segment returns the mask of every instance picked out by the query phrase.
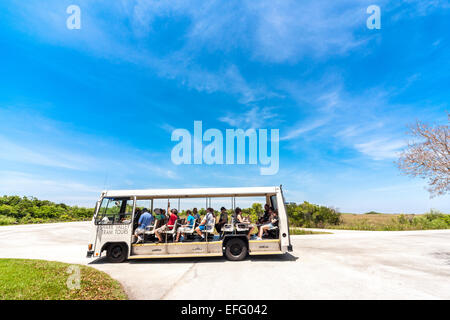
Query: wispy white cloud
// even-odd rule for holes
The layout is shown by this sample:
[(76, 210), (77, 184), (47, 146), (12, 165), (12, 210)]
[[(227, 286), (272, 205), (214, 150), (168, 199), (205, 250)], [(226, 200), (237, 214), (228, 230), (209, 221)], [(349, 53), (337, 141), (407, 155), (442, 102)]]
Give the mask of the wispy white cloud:
[(187, 17), (191, 23), (185, 34), (187, 43), (185, 48), (198, 51), (206, 48), (217, 51), (228, 51), (238, 47), (250, 52), (254, 59), (276, 62), (297, 61), (305, 56), (339, 55), (364, 44), (367, 39), (359, 39), (355, 37), (354, 32), (359, 25), (363, 25), (366, 16), (363, 9), (368, 6), (368, 1), (360, 0), (348, 1), (344, 3), (335, 3), (327, 1), (248, 1), (234, 2), (212, 1), (208, 2), (200, 1), (187, 2), (178, 0), (153, 2), (138, 0), (134, 8), (133, 23), (140, 34), (144, 31), (149, 35), (153, 31), (151, 26), (156, 17), (166, 17), (170, 16)]
[(415, 180), (408, 183), (404, 183), (391, 185), (377, 186), (379, 187), (370, 188), (366, 191), (372, 192), (383, 193), (388, 193), (397, 192), (399, 191), (404, 192), (410, 190), (416, 190), (421, 188), (425, 188), (424, 181), (419, 180)]
[(322, 118), (316, 119), (310, 122), (302, 123), (297, 124), (295, 127), (299, 127), (294, 129), (293, 129), (286, 134), (286, 135), (281, 137), (280, 140), (282, 141), (287, 140), (291, 140), (297, 138), (302, 135), (321, 127), (328, 123), (331, 119), (331, 117), (326, 117)]
[(362, 143), (355, 144), (355, 148), (360, 152), (370, 157), (374, 160), (378, 160), (393, 159), (397, 157), (401, 149), (406, 146), (406, 142), (402, 140), (391, 140), (384, 138), (380, 138), (378, 139)]
[[(218, 34), (227, 35), (230, 30), (209, 26), (219, 33), (202, 44), (199, 37), (205, 37), (207, 33), (200, 32), (202, 24), (210, 23), (218, 23), (219, 16), (223, 16), (224, 12), (218, 4), (213, 3), (209, 5), (202, 2), (195, 4), (178, 1), (133, 1), (126, 3), (108, 3), (105, 8), (89, 1), (80, 0), (83, 23), (81, 30), (72, 33), (65, 26), (66, 15), (60, 13), (65, 11), (64, 3), (57, 1), (49, 1), (44, 4), (31, 2), (25, 4), (16, 10), (20, 15), (21, 24), (19, 28), (38, 37), (43, 41), (56, 45), (61, 45), (107, 59), (135, 64), (154, 71), (162, 78), (173, 79), (186, 86), (197, 91), (210, 93), (217, 92), (224, 92), (234, 94), (239, 102), (244, 104), (258, 100), (271, 94), (270, 90), (260, 85), (253, 85), (246, 80), (236, 65), (232, 63), (224, 63), (215, 67), (206, 68), (195, 60), (202, 52), (194, 52), (204, 46), (211, 48), (209, 40), (216, 39)], [(174, 49), (162, 55), (154, 51), (148, 40), (152, 35), (152, 23), (157, 17), (170, 18), (174, 16), (185, 16), (192, 20), (192, 29), (180, 31), (185, 35), (184, 45), (179, 49)], [(108, 20), (108, 14), (114, 15), (116, 18), (114, 26)], [(234, 23), (229, 16), (226, 21), (231, 27)]]
[(239, 128), (261, 128), (274, 127), (274, 123), (273, 119), (277, 117), (277, 113), (275, 111), (273, 107), (264, 107), (252, 106), (249, 110), (239, 114), (234, 113), (230, 113), (218, 119), (220, 121), (226, 123), (232, 127)]
[[(370, 88), (356, 94), (351, 92), (345, 87), (343, 79), (338, 74), (326, 75), (320, 79), (303, 84), (292, 82), (281, 82), (279, 89), (285, 91), (297, 103), (299, 111), (303, 112), (304, 118), (282, 136), (280, 140), (289, 141), (288, 149), (305, 148), (306, 141), (328, 144), (333, 143), (333, 148), (340, 149), (351, 149), (374, 160), (387, 160), (394, 159), (400, 149), (406, 145), (406, 141), (402, 140), (408, 122), (414, 120), (410, 114), (408, 120), (402, 110), (416, 107), (409, 105), (402, 105), (390, 102), (419, 76), (414, 74), (397, 87), (388, 89), (382, 85)], [(347, 156), (353, 157), (355, 153), (348, 153)]]
[(92, 166), (95, 161), (93, 157), (87, 156), (83, 156), (71, 152), (67, 150), (47, 148), (41, 144), (38, 147), (34, 142), (26, 146), (10, 140), (0, 135), (0, 159), (17, 162), (33, 164), (51, 167), (57, 167), (76, 170), (86, 170), (88, 166)]
[(405, 0), (401, 2), (394, 1), (386, 3), (386, 11), (390, 13), (390, 17), (393, 21), (409, 19), (427, 15), (437, 10), (445, 10), (450, 8), (450, 3), (445, 0), (430, 0), (426, 1), (416, 0)]
[(182, 53), (179, 53), (169, 59), (164, 59), (156, 66), (151, 66), (158, 69), (158, 74), (163, 77), (180, 81), (183, 85), (201, 92), (211, 93), (216, 92), (224, 92), (232, 94), (236, 96), (239, 103), (246, 104), (256, 101), (268, 96), (273, 95), (271, 91), (262, 86), (258, 86), (250, 84), (245, 79), (240, 72), (237, 66), (232, 64), (221, 67), (215, 70), (208, 70), (193, 63)]
[(169, 133), (171, 133), (177, 128), (172, 125), (168, 123), (162, 123), (161, 125), (160, 123), (160, 128)]
[(170, 169), (171, 166), (163, 166), (159, 164), (148, 162), (150, 161), (141, 161), (137, 160), (135, 161), (130, 163), (130, 165), (134, 167), (139, 172), (145, 173), (143, 174), (146, 175), (153, 175), (167, 179), (174, 180), (182, 178), (174, 171), (176, 169)]
[[(65, 6), (67, 2), (54, 0), (45, 2), (26, 2), (10, 11), (20, 12), (20, 28), (49, 42), (87, 52), (94, 55), (138, 64), (154, 70), (162, 77), (176, 80), (191, 88), (204, 92), (225, 92), (235, 94), (240, 103), (250, 103), (271, 95), (271, 90), (263, 85), (250, 82), (236, 64), (227, 62), (221, 65), (211, 64), (207, 67), (199, 62), (204, 52), (219, 53), (234, 51), (244, 53), (254, 59), (275, 63), (296, 62), (305, 57), (329, 57), (345, 54), (352, 50), (365, 47), (365, 43), (371, 39), (370, 35), (355, 35), (364, 26), (367, 15), (364, 10), (371, 2), (367, 0), (351, 0), (343, 2), (313, 1), (254, 1), (232, 2), (214, 1), (206, 2), (198, 0), (187, 2), (179, 0), (167, 1), (146, 1), (142, 0), (111, 2), (104, 1), (96, 2), (79, 0), (83, 16), (83, 28), (78, 32), (71, 32), (65, 28)], [(179, 44), (163, 55), (156, 52), (149, 41), (158, 30), (154, 28), (162, 19), (186, 19), (186, 24), (180, 29)], [(426, 12), (448, 6), (445, 1), (434, 0), (426, 2), (409, 0), (406, 7), (419, 12)], [(328, 96), (324, 106), (333, 104), (333, 96)], [(115, 23), (111, 24), (108, 20), (110, 16), (115, 16)], [(387, 5), (388, 1), (382, 0), (378, 5)], [(388, 9), (394, 10), (396, 6), (388, 5)]]
[[(44, 3), (26, 2), (18, 10), (21, 14), (21, 28), (45, 41), (84, 51), (97, 56), (134, 63), (153, 69), (162, 77), (176, 80), (193, 89), (205, 92), (225, 92), (235, 94), (239, 102), (244, 104), (256, 101), (272, 94), (270, 89), (260, 84), (250, 83), (234, 63), (226, 63), (206, 66), (197, 60), (206, 52), (226, 52), (232, 50), (248, 53), (255, 59), (278, 63), (283, 62), (295, 62), (306, 56), (340, 55), (363, 45), (367, 39), (357, 39), (353, 33), (366, 19), (363, 7), (368, 1), (364, 0), (356, 0), (337, 4), (326, 1), (259, 1), (229, 2), (217, 1), (207, 2), (201, 1), (187, 2), (178, 0), (168, 1), (138, 1), (107, 2), (94, 3), (90, 1), (80, 0), (78, 4), (82, 7), (83, 27), (79, 32), (71, 32), (65, 28), (64, 2), (58, 1), (51, 1)], [(149, 41), (156, 31), (153, 24), (159, 19), (175, 19), (185, 19), (189, 22), (180, 31), (181, 45), (176, 46), (164, 55), (156, 52)], [(113, 25), (107, 20), (112, 14), (116, 18)]]
[(378, 130), (383, 130), (383, 126), (384, 126), (383, 122), (379, 121), (373, 121), (375, 122), (360, 124), (355, 124), (349, 123), (351, 124), (346, 125), (341, 129), (337, 131), (334, 135), (336, 137), (346, 140), (354, 139), (359, 137), (363, 137), (367, 134), (374, 132)]
[(294, 62), (306, 56), (320, 57), (327, 55), (341, 55), (364, 44), (368, 40), (355, 38), (354, 32), (357, 27), (362, 24), (365, 18), (361, 6), (365, 1), (354, 1), (343, 4), (338, 2), (320, 1), (262, 1), (250, 1), (246, 3), (254, 13), (256, 24), (254, 38), (255, 51), (253, 52), (256, 58), (277, 62), (289, 61)]

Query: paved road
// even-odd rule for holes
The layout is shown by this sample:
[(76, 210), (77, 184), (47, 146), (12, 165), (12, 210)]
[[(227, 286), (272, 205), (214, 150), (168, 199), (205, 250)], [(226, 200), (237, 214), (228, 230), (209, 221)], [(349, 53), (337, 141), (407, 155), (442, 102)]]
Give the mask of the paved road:
[(253, 257), (241, 262), (232, 262), (219, 258), (178, 259), (131, 261), (120, 264), (109, 264), (102, 258), (95, 260), (85, 258), (90, 222), (67, 223), (0, 227), (0, 257), (31, 258), (86, 264), (106, 272), (122, 283), (130, 298), (141, 299), (416, 299), (450, 299), (450, 230), (384, 232), (332, 230), (335, 234), (292, 236), (294, 251), (284, 256), (265, 256)]

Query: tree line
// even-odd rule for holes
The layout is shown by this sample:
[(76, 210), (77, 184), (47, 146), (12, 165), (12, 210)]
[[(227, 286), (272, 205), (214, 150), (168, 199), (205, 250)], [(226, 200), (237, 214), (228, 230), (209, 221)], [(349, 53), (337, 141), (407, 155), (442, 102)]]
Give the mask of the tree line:
[(6, 196), (0, 197), (0, 225), (38, 223), (63, 221), (73, 221), (88, 220), (92, 218), (94, 212), (94, 208), (86, 208), (75, 206), (69, 206), (63, 203), (56, 203), (46, 200), (40, 200), (34, 197)]
[[(34, 197), (6, 196), (0, 197), (0, 225), (39, 223), (51, 222), (78, 221), (87, 220), (91, 219), (94, 213), (94, 209), (75, 206), (70, 206), (63, 203), (56, 203), (46, 200), (40, 200)], [(300, 204), (290, 203), (286, 205), (290, 226), (315, 227), (321, 227), (332, 224), (335, 225), (340, 223), (340, 214), (336, 209), (316, 205), (306, 202)], [(249, 216), (252, 222), (256, 222), (264, 212), (263, 208), (261, 203), (253, 203), (251, 207), (247, 208), (242, 208), (243, 213)], [(200, 215), (204, 215), (206, 212), (204, 208), (199, 208)], [(233, 211), (229, 210), (230, 216)], [(218, 210), (215, 214), (219, 215)]]

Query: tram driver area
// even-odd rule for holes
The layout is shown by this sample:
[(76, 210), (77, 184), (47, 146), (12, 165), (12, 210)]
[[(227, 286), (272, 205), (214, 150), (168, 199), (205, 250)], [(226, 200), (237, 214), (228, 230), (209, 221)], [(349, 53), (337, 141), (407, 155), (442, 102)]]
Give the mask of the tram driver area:
[(255, 241), (279, 238), (278, 219), (278, 211), (265, 203), (263, 214), (253, 221), (249, 214), (238, 207), (228, 210), (222, 206), (218, 211), (210, 207), (198, 210), (196, 207), (179, 212), (179, 210), (170, 207), (170, 201), (168, 201), (167, 209), (159, 208), (151, 209), (143, 207), (136, 207), (134, 220), (132, 245), (177, 243), (210, 242), (221, 241), (226, 235), (242, 235), (246, 236), (248, 240)]

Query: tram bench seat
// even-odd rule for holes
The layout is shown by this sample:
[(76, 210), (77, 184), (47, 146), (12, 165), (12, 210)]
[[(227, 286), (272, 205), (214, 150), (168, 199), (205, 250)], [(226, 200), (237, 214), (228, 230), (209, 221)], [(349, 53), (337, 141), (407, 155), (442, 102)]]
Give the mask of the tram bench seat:
[(179, 231), (186, 234), (193, 234), (195, 230), (195, 223), (191, 226), (181, 226), (178, 228), (178, 232)]
[(223, 232), (233, 232), (234, 230), (233, 224), (224, 224), (221, 230)]
[(208, 224), (210, 225), (206, 225), (204, 230), (200, 230), (202, 231), (202, 233), (208, 234), (212, 234), (214, 233), (214, 229), (215, 225), (213, 224)]
[(171, 235), (174, 235), (176, 232), (178, 224), (177, 223), (178, 220), (176, 220), (174, 224), (175, 225), (166, 225), (169, 227), (173, 226), (172, 227), (172, 229), (166, 230), (161, 233), (163, 233)]
[(268, 229), (267, 228), (264, 236), (263, 234), (263, 238), (268, 237), (274, 239), (279, 237), (279, 230), (278, 226), (273, 226)]
[(146, 227), (144, 233), (146, 235), (153, 235), (155, 233), (156, 227), (155, 229), (157, 222), (157, 220), (154, 220), (152, 224)]
[(250, 227), (250, 223), (237, 223), (236, 226), (236, 231), (241, 232), (245, 231), (249, 231)]

